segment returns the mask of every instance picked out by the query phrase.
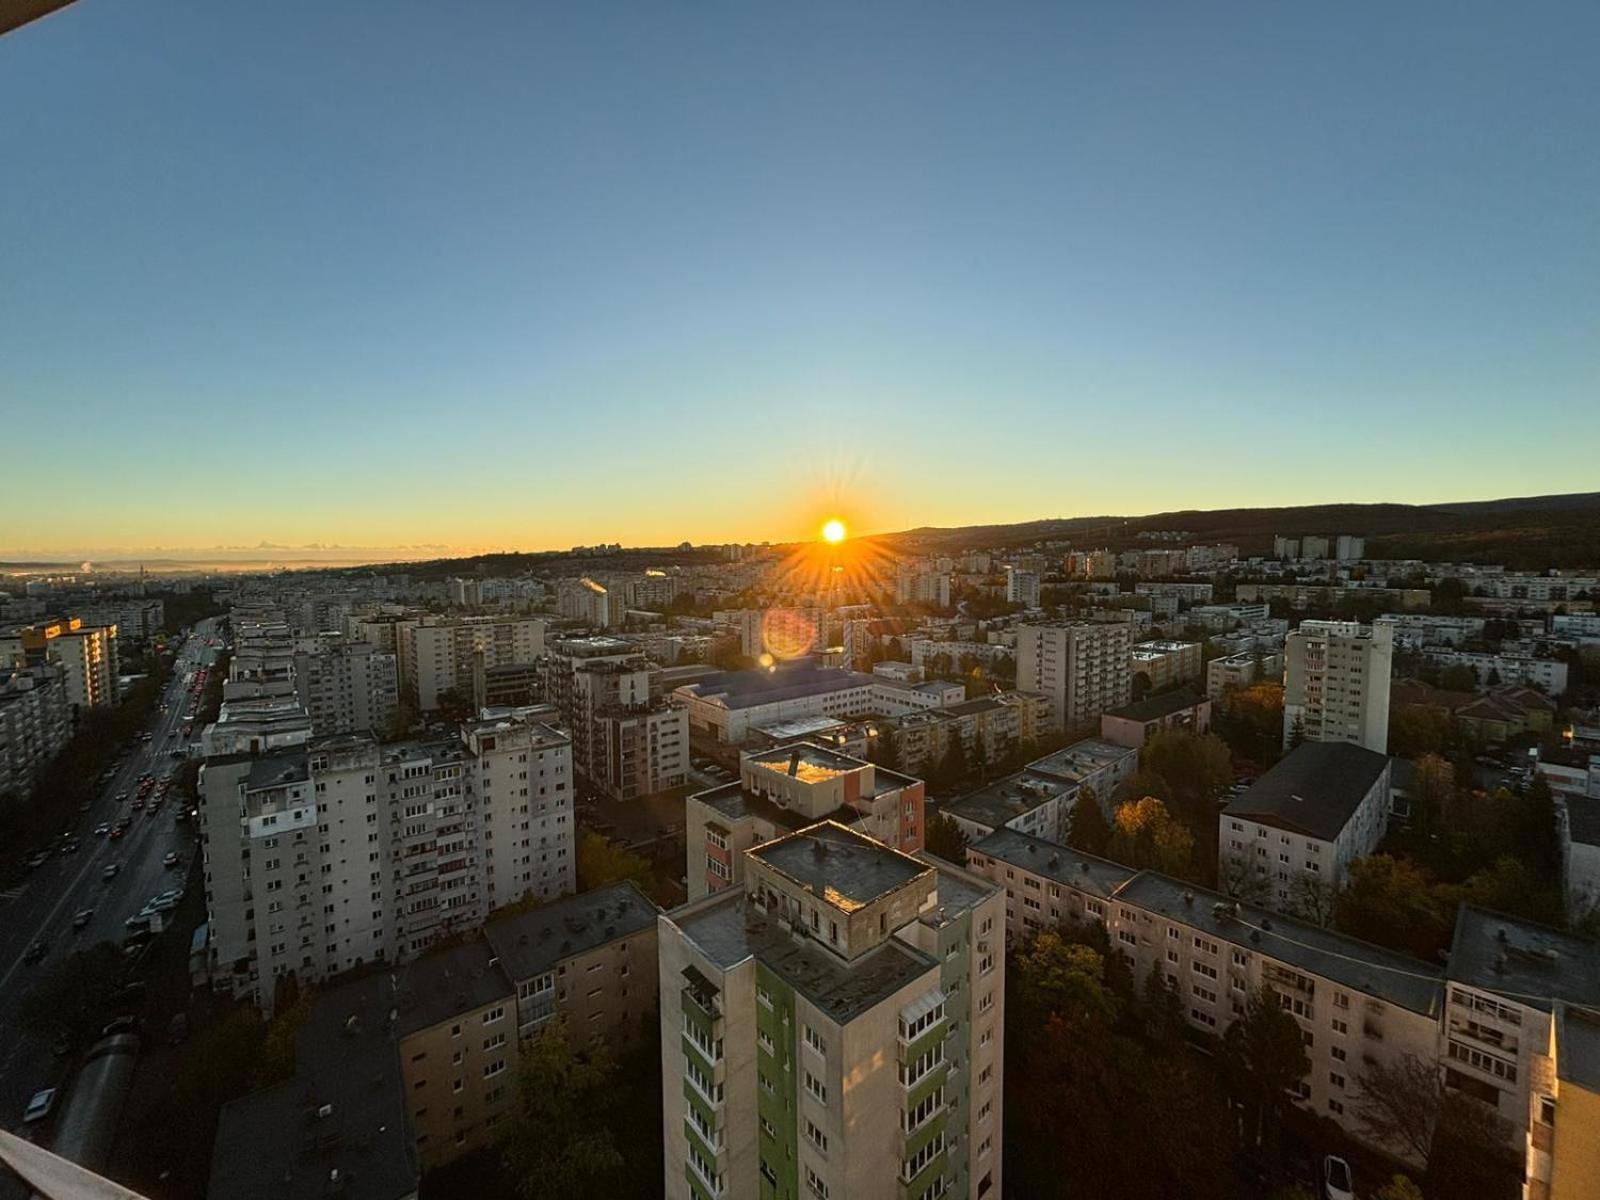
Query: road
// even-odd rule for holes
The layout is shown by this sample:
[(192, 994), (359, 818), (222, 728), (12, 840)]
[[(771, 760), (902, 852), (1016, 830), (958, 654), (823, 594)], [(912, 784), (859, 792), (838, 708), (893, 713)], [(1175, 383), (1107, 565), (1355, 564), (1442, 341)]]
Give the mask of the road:
[[(180, 728), (190, 720), (189, 681), (198, 667), (209, 664), (217, 652), (206, 643), (214, 634), (214, 621), (202, 621), (183, 646), (174, 664), (173, 677), (149, 728), (153, 738), (127, 753), (89, 812), (77, 818), (81, 847), (76, 853), (52, 854), (47, 862), (0, 894), (0, 1124), (17, 1129), (23, 1108), (36, 1089), (67, 1083), (76, 1059), (54, 1056), (45, 1040), (17, 1029), (15, 1018), (22, 998), (36, 981), (76, 949), (104, 940), (121, 944), (125, 920), (159, 892), (182, 885), (194, 848), (193, 825), (175, 821), (179, 808), (175, 792), (155, 814), (129, 812), (129, 804), (115, 800), (119, 793), (137, 794), (139, 777), (147, 771), (158, 779), (171, 774), (178, 764), (170, 752), (186, 742)], [(93, 834), (95, 827), (127, 815), (133, 823), (119, 840)], [(50, 953), (37, 964), (26, 964), (23, 957), (36, 938), (47, 942)], [(85, 929), (72, 930), (74, 915), (88, 908), (95, 912)], [(165, 868), (162, 859), (175, 850), (183, 861), (180, 869)], [(104, 881), (103, 871), (112, 862), (121, 866), (112, 880)]]

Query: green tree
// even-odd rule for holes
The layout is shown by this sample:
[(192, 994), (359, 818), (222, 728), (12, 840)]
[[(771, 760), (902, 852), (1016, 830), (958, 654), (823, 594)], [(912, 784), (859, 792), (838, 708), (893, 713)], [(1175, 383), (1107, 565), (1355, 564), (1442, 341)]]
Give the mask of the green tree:
[(17, 1021), (22, 1028), (49, 1037), (64, 1036), (75, 1042), (87, 1040), (108, 1018), (111, 1001), (122, 980), (123, 962), (121, 951), (112, 942), (100, 942), (84, 950), (74, 952), (24, 995), (18, 1011)]
[(523, 1197), (561, 1196), (584, 1200), (614, 1197), (618, 1177), (626, 1165), (606, 1118), (615, 1068), (602, 1042), (579, 1048), (572, 1043), (565, 1014), (558, 1014), (522, 1047), (518, 1105), (502, 1143), (502, 1158)]
[(602, 834), (592, 831), (584, 831), (579, 837), (576, 849), (576, 870), (578, 891), (584, 891), (629, 879), (649, 894), (654, 884), (654, 877), (650, 862), (613, 843)]
[(1474, 668), (1465, 664), (1456, 664), (1443, 668), (1440, 672), (1440, 687), (1446, 690), (1471, 693), (1478, 690), (1478, 677)]
[(1289, 1092), (1303, 1080), (1311, 1066), (1297, 1021), (1281, 1006), (1275, 990), (1264, 984), (1247, 998), (1244, 1015), (1229, 1025), (1222, 1040), (1223, 1071), (1235, 1096), (1243, 1103), (1254, 1133), (1253, 1140), (1258, 1146), (1274, 1134), (1282, 1108), (1289, 1103)]
[(964, 865), (966, 861), (965, 855), (968, 839), (958, 822), (947, 814), (938, 813), (926, 822), (925, 848), (928, 852), (955, 864)]
[(1423, 867), (1407, 860), (1381, 854), (1352, 862), (1336, 901), (1334, 923), (1340, 932), (1432, 961), (1448, 943), (1458, 899), (1452, 889), (1436, 885)]
[(1105, 957), (1085, 945), (1067, 941), (1054, 931), (1040, 932), (1017, 956), (1018, 989), (1025, 1011), (1039, 1018), (1054, 1016), (1077, 1026), (1090, 1026), (1110, 1022), (1117, 1012), (1116, 1000), (1105, 984)]
[(1424, 753), (1414, 764), (1411, 784), (1408, 790), (1412, 821), (1420, 835), (1426, 836), (1438, 828), (1441, 816), (1450, 805), (1455, 793), (1455, 774), (1453, 766), (1437, 753)]
[(1111, 828), (1092, 789), (1086, 785), (1081, 788), (1074, 804), (1071, 825), (1067, 840), (1069, 846), (1099, 857), (1105, 856), (1109, 849), (1112, 833)]

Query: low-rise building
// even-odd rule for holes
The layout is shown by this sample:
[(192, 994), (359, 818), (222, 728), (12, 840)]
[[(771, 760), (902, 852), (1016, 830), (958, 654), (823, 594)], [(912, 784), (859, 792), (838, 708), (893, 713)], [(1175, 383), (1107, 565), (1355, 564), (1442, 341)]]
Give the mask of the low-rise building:
[(1134, 676), (1143, 675), (1148, 682), (1149, 691), (1161, 692), (1183, 683), (1199, 682), (1202, 674), (1202, 644), (1197, 642), (1167, 641), (1158, 640), (1133, 645), (1130, 655)]
[(1212, 660), (1207, 666), (1207, 696), (1214, 701), (1223, 699), (1230, 690), (1241, 690), (1263, 680), (1281, 677), (1284, 669), (1283, 654), (1275, 652), (1247, 651)]
[(1183, 730), (1199, 734), (1208, 733), (1211, 722), (1211, 701), (1185, 688), (1152, 696), (1121, 708), (1102, 714), (1100, 735), (1103, 740), (1129, 747), (1142, 747), (1148, 737), (1167, 730)]

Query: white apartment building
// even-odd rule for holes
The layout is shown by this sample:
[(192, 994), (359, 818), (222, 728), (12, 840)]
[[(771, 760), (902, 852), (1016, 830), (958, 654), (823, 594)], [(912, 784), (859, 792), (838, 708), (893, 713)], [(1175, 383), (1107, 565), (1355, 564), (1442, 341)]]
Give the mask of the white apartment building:
[(119, 699), (118, 627), (86, 625), (78, 616), (19, 628), (0, 635), (0, 666), (33, 666), (49, 663), (58, 664), (62, 670), (67, 699), (74, 712), (114, 705)]
[(1420, 649), (1425, 646), (1458, 646), (1470, 639), (1481, 637), (1485, 627), (1485, 618), (1409, 613), (1386, 613), (1380, 619), (1393, 625), (1395, 645), (1405, 649)]
[[(1464, 665), (1473, 669), (1480, 685), (1488, 686), (1491, 682), (1524, 684), (1537, 687), (1550, 695), (1558, 696), (1567, 690), (1568, 666), (1565, 661), (1512, 653), (1491, 654), (1450, 649), (1429, 649), (1424, 652), (1428, 660), (1441, 668)], [(1498, 676), (1497, 680), (1491, 680), (1491, 674)]]
[(1061, 621), (1017, 626), (1017, 689), (1047, 696), (1052, 730), (1073, 730), (1095, 722), (1101, 712), (1128, 704), (1132, 696), (1131, 626), (1119, 623), (1088, 623)]
[(1246, 688), (1261, 679), (1272, 679), (1281, 676), (1284, 670), (1283, 654), (1276, 652), (1246, 651), (1213, 660), (1207, 664), (1207, 696), (1214, 701), (1223, 699), (1228, 691)]
[[(1298, 1103), (1311, 1113), (1330, 1118), (1359, 1142), (1367, 1137), (1354, 1118), (1361, 1076), (1369, 1063), (1396, 1063), (1411, 1053), (1426, 1062), (1437, 1061), (1444, 982), (1438, 967), (1243, 903), (1152, 871), (1138, 871), (1006, 828), (968, 848), (968, 867), (1005, 887), (1007, 939), (1020, 940), (1068, 920), (1101, 922), (1141, 985), (1157, 969), (1178, 992), (1191, 1027), (1216, 1037), (1244, 1013), (1249, 993), (1268, 983), (1301, 1027), (1311, 1067), (1298, 1089)], [(1375, 1148), (1404, 1159), (1404, 1146), (1380, 1143)]]
[(865, 1200), (975, 1199), (1002, 1195), (1001, 1154), (1004, 1028), (1004, 902), (999, 888), (963, 869), (892, 849), (832, 822), (824, 821), (746, 851), (744, 884), (692, 902), (660, 917), (659, 960), (665, 1196), (670, 1200), (818, 1198)]
[(1037, 609), (1040, 603), (1040, 576), (1036, 573), (1008, 567), (1006, 574), (1006, 600), (1010, 603), (1018, 603), (1029, 609)]
[(557, 610), (562, 617), (579, 621), (593, 629), (606, 629), (621, 623), (621, 605), (614, 605), (609, 590), (602, 584), (588, 576), (577, 579), (561, 579), (557, 587)]
[(1218, 877), (1222, 887), (1239, 898), (1314, 919), (1327, 917), (1326, 907), (1345, 880), (1350, 862), (1372, 853), (1385, 834), (1392, 803), (1390, 758), (1348, 742), (1307, 742), (1292, 750), (1219, 814)]
[(444, 934), (480, 924), (491, 911), (531, 895), (550, 900), (572, 890), (575, 882), (570, 745), (565, 736), (533, 719), (509, 714), (462, 725), (460, 741), (380, 747), (370, 736), (344, 735), (207, 758), (200, 775), (200, 824), (214, 985), (271, 1012), (276, 981), (292, 973), (303, 985), (368, 962), (404, 962)]
[(346, 640), (336, 635), (303, 640), (294, 653), (295, 692), (311, 719), (314, 733), (319, 736), (343, 733), (369, 732), (383, 736), (393, 722), (399, 704), (398, 657), (370, 643)]
[(485, 616), (443, 620), (429, 618), (415, 624), (404, 622), (396, 624), (400, 685), (423, 714), (438, 709), (440, 694), (452, 691), (469, 700), (473, 694), (475, 655), (482, 654), (485, 667), (535, 663), (544, 651), (546, 622), (533, 617)]
[(948, 572), (932, 571), (901, 568), (896, 575), (895, 599), (897, 604), (924, 604), (945, 608), (950, 607), (950, 590), (951, 580)]
[(40, 770), (64, 747), (72, 732), (71, 706), (67, 694), (65, 672), (58, 664), (46, 663), (34, 667), (0, 668), (0, 796), (23, 796), (28, 794)]
[(1393, 626), (1380, 620), (1367, 627), (1356, 622), (1307, 620), (1287, 637), (1285, 651), (1285, 696), (1284, 745), (1287, 749), (1298, 732), (1309, 741), (1350, 741), (1382, 755), (1387, 748)]

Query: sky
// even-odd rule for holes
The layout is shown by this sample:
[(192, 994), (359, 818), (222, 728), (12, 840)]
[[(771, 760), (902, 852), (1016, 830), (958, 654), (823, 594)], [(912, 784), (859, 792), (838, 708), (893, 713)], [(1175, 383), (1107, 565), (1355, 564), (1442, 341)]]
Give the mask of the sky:
[(1179, 509), (1353, 501), (1427, 502), (1600, 489), (1600, 6), (1592, 3), (1005, 3), (533, 2), (85, 0), (0, 39), (0, 556), (236, 546), (495, 549), (800, 538), (837, 512), (859, 531)]

